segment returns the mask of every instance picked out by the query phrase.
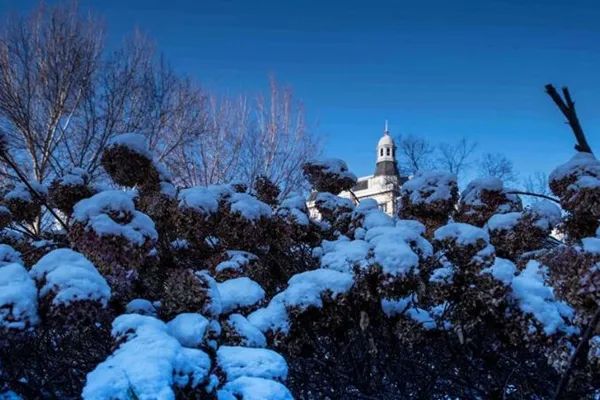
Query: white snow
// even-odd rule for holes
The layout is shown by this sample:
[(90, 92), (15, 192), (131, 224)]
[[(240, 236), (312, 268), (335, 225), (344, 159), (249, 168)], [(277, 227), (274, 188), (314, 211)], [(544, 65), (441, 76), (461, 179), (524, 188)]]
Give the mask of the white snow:
[(114, 136), (109, 142), (107, 147), (109, 148), (117, 146), (121, 146), (125, 147), (134, 152), (144, 156), (152, 160), (152, 157), (149, 148), (148, 142), (145, 136), (141, 134), (135, 133), (125, 133)]
[(265, 295), (264, 289), (256, 282), (246, 277), (230, 279), (216, 284), (220, 294), (223, 313), (228, 313), (237, 309), (254, 305), (264, 299)]
[(489, 267), (482, 270), (481, 274), (487, 273), (492, 275), (495, 279), (501, 282), (505, 285), (510, 286), (516, 274), (517, 269), (513, 262), (507, 259), (496, 257), (493, 265)]
[(285, 295), (284, 301), (286, 305), (302, 309), (305, 309), (311, 306), (322, 307), (322, 302), (321, 295), (325, 292), (329, 292), (333, 298), (348, 291), (354, 283), (352, 275), (328, 269), (317, 269), (293, 275), (288, 282), (288, 288), (284, 291)]
[(233, 193), (230, 198), (231, 204), (231, 211), (241, 214), (245, 218), (252, 221), (255, 221), (261, 218), (269, 218), (272, 214), (272, 210), (270, 206), (254, 197), (246, 193)]
[(191, 188), (181, 190), (178, 195), (179, 203), (179, 207), (191, 208), (197, 211), (200, 211), (206, 214), (210, 214), (215, 213), (218, 209), (219, 199), (212, 190), (206, 187), (193, 187)]
[(574, 173), (576, 177), (587, 175), (598, 177), (600, 176), (600, 163), (593, 154), (585, 152), (577, 152), (568, 162), (557, 167), (549, 174), (549, 181), (559, 180), (564, 178), (569, 175)]
[(241, 314), (231, 314), (227, 320), (228, 324), (232, 327), (241, 339), (241, 345), (248, 347), (266, 347), (267, 343), (265, 336), (260, 330), (253, 325)]
[(23, 264), (21, 257), (21, 253), (17, 251), (9, 245), (5, 244), (0, 244), (0, 268), (5, 265), (13, 263)]
[(145, 299), (141, 299), (137, 298), (139, 299), (134, 299), (129, 302), (126, 306), (125, 313), (130, 314), (134, 313), (137, 314), (149, 316), (156, 316), (157, 313), (156, 308), (153, 303)]
[(309, 224), (308, 210), (306, 205), (306, 201), (304, 197), (298, 194), (293, 193), (281, 202), (279, 207), (276, 212), (278, 216), (287, 217), (291, 217), (297, 224), (305, 226)]
[(451, 188), (457, 186), (457, 179), (455, 175), (444, 171), (418, 171), (413, 177), (402, 185), (401, 190), (401, 196), (407, 195), (413, 204), (420, 204), (425, 203), (429, 204), (438, 201), (442, 201), (451, 199)]
[(521, 212), (509, 212), (511, 213), (499, 214), (494, 214), (488, 221), (486, 225), (488, 231), (506, 230), (510, 230), (514, 228), (518, 223), (520, 219), (523, 215)]
[(13, 263), (0, 267), (0, 328), (13, 329), (17, 329), (22, 330), (28, 326), (32, 326), (37, 324), (39, 320), (37, 310), (37, 290), (35, 284), (24, 267), (18, 263)]
[(383, 298), (381, 301), (382, 310), (386, 316), (391, 317), (398, 315), (405, 315), (422, 326), (425, 330), (435, 329), (437, 325), (434, 319), (427, 310), (414, 306), (414, 302), (412, 296), (407, 296), (407, 297), (396, 299), (389, 299)]
[(91, 262), (81, 254), (67, 248), (52, 250), (41, 258), (32, 268), (30, 272), (31, 277), (41, 286), (39, 296), (43, 297), (52, 292), (55, 293), (53, 304), (57, 305), (64, 304), (68, 305), (73, 302), (85, 300), (96, 301), (105, 306), (110, 298), (111, 290), (103, 276), (99, 273)]
[[(136, 210), (131, 195), (123, 191), (117, 190), (110, 190), (98, 193), (90, 198), (79, 201), (74, 207), (73, 218), (77, 221), (83, 223), (100, 236), (107, 235), (121, 236), (134, 243), (138, 244), (142, 244), (149, 239), (156, 240), (158, 236), (154, 223), (150, 217), (143, 213)], [(124, 215), (128, 214), (132, 217), (130, 222), (124, 224), (116, 221), (108, 214), (109, 212)]]
[(78, 186), (85, 185), (87, 178), (87, 173), (84, 169), (77, 167), (73, 167), (75, 168), (70, 169), (67, 173), (58, 179), (59, 184), (63, 186)]
[(489, 241), (489, 236), (488, 232), (478, 227), (469, 224), (461, 223), (450, 223), (437, 229), (434, 233), (434, 238), (439, 241), (442, 241), (448, 239), (455, 239), (457, 243), (464, 246), (476, 244), (480, 239), (488, 243)]
[(499, 192), (503, 191), (503, 185), (502, 181), (498, 178), (494, 177), (482, 177), (484, 178), (479, 178), (472, 181), (468, 184), (466, 189), (462, 192), (461, 197), (461, 201), (466, 204), (473, 205), (482, 205), (480, 197), (482, 191), (494, 191)]
[(355, 267), (363, 268), (369, 264), (366, 260), (369, 254), (371, 247), (368, 242), (361, 240), (354, 240), (350, 241), (347, 237), (343, 236), (334, 241), (323, 241), (322, 245), (324, 253), (321, 259), (321, 267), (331, 269), (338, 271), (352, 273)]
[(88, 374), (82, 396), (84, 400), (129, 399), (133, 396), (141, 400), (175, 400), (173, 385), (195, 387), (207, 379), (211, 364), (209, 356), (197, 349), (184, 348), (176, 339), (169, 335), (167, 325), (156, 318), (134, 314), (125, 314), (114, 319), (112, 333), (116, 340), (126, 339), (108, 358)]
[(588, 238), (583, 238), (581, 239), (584, 251), (589, 253), (596, 254), (600, 254), (600, 238), (594, 237), (586, 237)]
[[(21, 183), (17, 183), (12, 190), (5, 194), (4, 199), (7, 200), (21, 200), (25, 202), (29, 202), (33, 201), (33, 197), (31, 192), (27, 186)], [(47, 188), (45, 185), (35, 182), (29, 182), (33, 189), (37, 192), (41, 194), (47, 194)]]
[(333, 158), (328, 159), (314, 160), (309, 161), (310, 164), (317, 165), (323, 168), (325, 172), (337, 175), (343, 178), (349, 178), (353, 180), (357, 179), (355, 175), (348, 170), (348, 167), (344, 160)]
[(562, 216), (561, 209), (554, 203), (550, 201), (546, 200), (542, 200), (536, 202), (531, 205), (530, 212), (539, 218), (537, 222), (536, 220), (536, 225), (545, 230), (550, 230), (560, 222)]
[(429, 282), (436, 283), (441, 283), (445, 284), (447, 283), (451, 283), (455, 272), (453, 267), (450, 263), (441, 267), (437, 268), (433, 270), (429, 279)]
[(241, 377), (225, 384), (222, 389), (217, 392), (217, 400), (237, 400), (241, 399), (246, 400), (293, 400), (292, 395), (286, 387), (280, 383), (272, 380), (252, 377)]
[(352, 273), (355, 268), (361, 269), (366, 268), (376, 263), (381, 266), (383, 273), (394, 276), (399, 276), (417, 272), (419, 261), (419, 254), (424, 257), (430, 257), (433, 253), (433, 249), (430, 243), (421, 236), (421, 224), (414, 224), (403, 222), (395, 226), (386, 224), (372, 227), (360, 235), (364, 239), (351, 240), (344, 236), (340, 236), (336, 241), (323, 241), (320, 248), (315, 250), (314, 255), (321, 254), (321, 267), (348, 273)]
[(215, 269), (217, 272), (221, 272), (229, 270), (238, 271), (242, 270), (253, 261), (255, 261), (259, 258), (257, 256), (251, 253), (245, 251), (235, 250), (226, 251), (227, 260), (223, 261), (216, 266)]
[(209, 324), (209, 320), (197, 313), (183, 313), (178, 315), (171, 320), (167, 324), (169, 334), (178, 340), (182, 346), (193, 348), (197, 348), (203, 343), (205, 334)]
[(373, 199), (362, 199), (353, 212), (353, 219), (355, 219), (359, 216), (363, 216), (362, 228), (367, 229), (367, 230), (375, 227), (384, 226), (394, 226), (394, 219), (379, 209), (378, 203)]
[(222, 311), (222, 304), (219, 289), (218, 291), (217, 283), (213, 277), (205, 270), (200, 271), (195, 271), (194, 274), (202, 281), (208, 284), (207, 293), (207, 298), (211, 300), (205, 304), (203, 311), (211, 316), (218, 316)]
[(320, 208), (332, 211), (339, 209), (345, 209), (352, 210), (354, 209), (354, 205), (350, 199), (340, 197), (327, 192), (318, 192), (315, 198), (315, 204)]
[(517, 301), (520, 309), (526, 314), (530, 314), (541, 324), (546, 335), (552, 335), (558, 331), (563, 331), (567, 333), (573, 333), (575, 328), (567, 324), (566, 320), (572, 318), (574, 314), (573, 309), (566, 303), (555, 298), (553, 288), (546, 285), (547, 273), (547, 268), (534, 260), (530, 260), (527, 264), (525, 269), (518, 275), (513, 278), (512, 285), (512, 291), (513, 295)]
[(225, 374), (228, 381), (232, 381), (242, 376), (263, 378), (277, 380), (285, 380), (288, 373), (288, 367), (284, 358), (280, 355), (272, 350), (259, 348), (250, 348), (238, 346), (222, 346), (218, 348), (216, 357), (218, 366)]
[(312, 307), (323, 307), (322, 294), (329, 292), (334, 300), (338, 295), (346, 293), (353, 285), (353, 278), (351, 274), (328, 269), (317, 269), (294, 275), (288, 282), (288, 286), (285, 290), (274, 296), (266, 307), (256, 310), (248, 316), (248, 320), (262, 332), (275, 331), (288, 332), (290, 327), (287, 310), (291, 308), (302, 310)]

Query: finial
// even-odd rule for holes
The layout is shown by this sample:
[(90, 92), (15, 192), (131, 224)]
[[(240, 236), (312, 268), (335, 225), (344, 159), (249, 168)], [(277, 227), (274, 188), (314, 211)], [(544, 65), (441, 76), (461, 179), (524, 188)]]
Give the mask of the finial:
[(385, 123), (384, 133), (387, 133), (385, 134), (389, 133), (388, 125), (388, 121), (386, 118)]

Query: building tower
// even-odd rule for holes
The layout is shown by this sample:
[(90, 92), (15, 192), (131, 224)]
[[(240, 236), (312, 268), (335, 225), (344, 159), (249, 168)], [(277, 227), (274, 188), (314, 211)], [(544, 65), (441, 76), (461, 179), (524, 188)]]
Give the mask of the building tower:
[(376, 169), (374, 175), (375, 176), (383, 176), (398, 177), (399, 173), (396, 160), (396, 147), (393, 138), (389, 135), (388, 123), (386, 119), (385, 123), (384, 134), (379, 140), (377, 147)]

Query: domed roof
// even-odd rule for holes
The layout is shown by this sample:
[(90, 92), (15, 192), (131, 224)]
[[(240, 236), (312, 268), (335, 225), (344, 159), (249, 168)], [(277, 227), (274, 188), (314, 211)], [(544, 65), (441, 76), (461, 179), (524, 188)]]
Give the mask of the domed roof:
[(385, 132), (383, 136), (379, 139), (378, 146), (378, 147), (383, 146), (394, 146), (394, 142), (392, 137), (386, 132)]

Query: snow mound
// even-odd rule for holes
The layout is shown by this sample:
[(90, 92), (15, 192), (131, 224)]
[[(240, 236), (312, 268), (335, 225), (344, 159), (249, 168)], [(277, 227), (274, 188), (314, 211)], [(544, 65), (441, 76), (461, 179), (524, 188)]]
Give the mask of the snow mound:
[(512, 230), (516, 226), (523, 215), (523, 213), (519, 212), (511, 212), (504, 214), (494, 214), (488, 221), (486, 225), (488, 231), (507, 230)]
[(5, 265), (13, 263), (23, 264), (21, 257), (21, 253), (17, 251), (12, 247), (6, 244), (0, 244), (0, 268)]
[(215, 269), (217, 272), (221, 272), (229, 270), (238, 271), (242, 270), (253, 261), (259, 260), (257, 256), (249, 252), (237, 250), (228, 250), (226, 252), (227, 260), (223, 261), (217, 265)]
[(197, 387), (207, 379), (211, 364), (209, 356), (200, 350), (183, 347), (177, 339), (169, 335), (167, 325), (156, 318), (134, 314), (118, 316), (114, 321), (112, 333), (117, 341), (125, 340), (108, 358), (88, 374), (82, 396), (84, 400), (129, 399), (134, 395), (139, 400), (164, 399), (175, 399), (173, 386), (183, 387), (188, 386)]
[(511, 285), (516, 274), (517, 269), (513, 262), (507, 259), (496, 257), (493, 265), (487, 268), (482, 269), (480, 274), (490, 274), (497, 280), (501, 282), (505, 285)]
[(0, 328), (22, 330), (29, 326), (36, 325), (39, 321), (37, 309), (37, 290), (35, 284), (23, 266), (18, 263), (14, 263), (5, 265), (0, 268)]
[(272, 380), (252, 377), (240, 377), (224, 385), (222, 389), (218, 391), (217, 400), (293, 400), (292, 395), (286, 387), (280, 383)]
[[(25, 202), (29, 202), (33, 201), (33, 196), (29, 188), (25, 185), (21, 183), (17, 183), (12, 190), (5, 194), (4, 199), (7, 200), (20, 200)], [(47, 187), (43, 184), (36, 182), (29, 182), (29, 183), (35, 191), (41, 195), (47, 195), (48, 191)]]
[(136, 133), (125, 133), (114, 136), (109, 142), (107, 148), (113, 148), (111, 147), (121, 146), (125, 147), (133, 152), (137, 153), (146, 157), (152, 159), (149, 149), (148, 141), (144, 135)]
[(133, 314), (133, 313), (142, 315), (151, 316), (156, 316), (157, 311), (155, 306), (149, 300), (143, 299), (132, 299), (126, 306), (125, 313), (129, 314)]
[(272, 214), (272, 210), (270, 206), (254, 197), (246, 193), (233, 193), (230, 199), (231, 203), (230, 207), (232, 212), (238, 213), (248, 220), (255, 221), (261, 218), (269, 218)]
[(542, 326), (543, 330), (546, 335), (553, 335), (558, 331), (562, 331), (566, 333), (573, 333), (575, 328), (567, 324), (567, 321), (574, 316), (574, 311), (567, 303), (560, 301), (555, 298), (554, 291), (552, 287), (546, 285), (547, 273), (547, 268), (535, 260), (531, 260), (527, 264), (525, 269), (518, 275), (513, 278), (512, 283), (512, 294), (517, 301), (520, 309), (527, 314), (531, 314)]
[(58, 179), (58, 183), (62, 186), (78, 186), (85, 185), (87, 180), (88, 174), (84, 169), (77, 167), (73, 167), (75, 168), (70, 169), (67, 173)]
[(340, 209), (354, 210), (354, 205), (350, 199), (340, 197), (330, 193), (326, 192), (318, 192), (315, 198), (315, 205), (317, 205), (319, 209), (323, 209), (333, 211)]
[(169, 334), (178, 340), (182, 346), (193, 348), (197, 348), (203, 343), (206, 331), (209, 325), (209, 320), (197, 313), (183, 313), (178, 315), (170, 321), (167, 324)]
[(535, 215), (539, 219), (536, 223), (541, 229), (549, 230), (560, 222), (562, 217), (560, 208), (554, 203), (545, 199), (540, 201), (536, 202), (531, 205), (530, 212)]
[(434, 233), (434, 238), (439, 241), (443, 241), (449, 239), (454, 239), (459, 244), (464, 246), (469, 245), (473, 245), (482, 240), (489, 244), (489, 235), (487, 231), (472, 225), (463, 223), (450, 223), (437, 229)]
[(266, 347), (267, 343), (264, 334), (247, 320), (242, 314), (232, 314), (228, 317), (227, 322), (241, 339), (241, 344), (246, 347)]
[[(136, 210), (131, 195), (123, 191), (115, 190), (109, 190), (98, 193), (90, 198), (79, 201), (74, 207), (73, 218), (101, 236), (106, 235), (122, 236), (131, 242), (142, 245), (147, 239), (157, 240), (158, 235), (154, 223), (150, 217), (143, 213)], [(113, 218), (123, 219), (123, 221), (118, 221)]]
[(334, 300), (338, 295), (347, 293), (354, 284), (353, 275), (346, 273), (328, 269), (318, 269), (297, 274), (291, 277), (285, 290), (276, 295), (265, 308), (258, 309), (248, 316), (248, 320), (262, 332), (273, 331), (280, 331), (286, 334), (289, 330), (289, 324), (288, 309), (304, 310), (310, 307), (322, 308), (323, 304), (322, 294), (329, 293)]
[(408, 296), (400, 299), (387, 299), (385, 298), (381, 300), (381, 304), (382, 310), (386, 316), (391, 317), (398, 315), (404, 315), (423, 327), (425, 330), (435, 329), (437, 325), (434, 319), (428, 311), (424, 309), (415, 306), (412, 296)]
[(457, 186), (457, 179), (455, 175), (447, 172), (439, 171), (418, 171), (413, 177), (402, 185), (401, 192), (401, 196), (408, 196), (412, 204), (430, 204), (439, 201), (452, 200), (452, 195), (451, 188)]
[(340, 159), (332, 158), (328, 158), (330, 159), (312, 160), (308, 162), (313, 165), (322, 169), (326, 173), (335, 175), (341, 178), (347, 178), (353, 180), (357, 179), (356, 175), (349, 171), (346, 162)]
[(363, 199), (357, 206), (353, 212), (352, 219), (362, 218), (362, 228), (369, 229), (381, 226), (394, 226), (394, 219), (379, 209), (378, 203), (373, 199)]
[(216, 284), (220, 294), (223, 313), (228, 313), (242, 307), (246, 307), (254, 305), (264, 299), (265, 295), (264, 289), (256, 282), (246, 277), (230, 279)]
[(257, 348), (249, 348), (237, 346), (221, 346), (217, 351), (216, 359), (219, 367), (224, 373), (228, 381), (232, 381), (240, 377), (255, 377), (276, 380), (285, 380), (288, 373), (288, 367), (284, 358), (280, 355), (272, 350)]
[(276, 212), (277, 215), (286, 218), (290, 218), (294, 220), (297, 224), (305, 226), (309, 225), (308, 211), (305, 198), (303, 196), (296, 194), (292, 194), (284, 199), (281, 203)]
[(112, 291), (104, 278), (87, 258), (81, 254), (66, 248), (51, 251), (41, 258), (32, 268), (30, 272), (31, 277), (36, 280), (40, 288), (40, 297), (44, 297), (50, 294), (55, 294), (52, 301), (53, 305), (68, 305), (73, 302), (86, 300), (99, 302), (104, 308), (107, 304)]
[(593, 154), (585, 152), (577, 152), (569, 161), (555, 168), (549, 175), (549, 181), (554, 181), (561, 180), (570, 175), (574, 174), (578, 177), (583, 175), (600, 176), (600, 161), (597, 160)]
[(216, 213), (218, 209), (220, 199), (215, 192), (206, 187), (193, 187), (191, 188), (181, 190), (178, 195), (179, 206), (185, 208), (190, 208), (203, 213), (208, 214)]
[(586, 252), (597, 255), (600, 254), (600, 238), (594, 237), (586, 237), (588, 238), (583, 238), (581, 239), (583, 250)]

